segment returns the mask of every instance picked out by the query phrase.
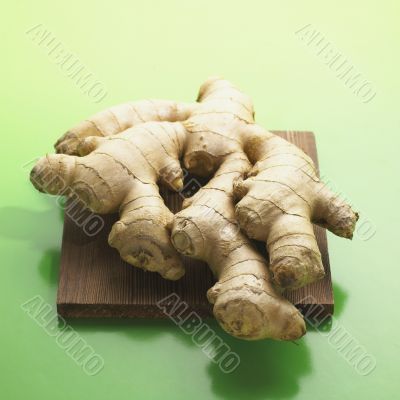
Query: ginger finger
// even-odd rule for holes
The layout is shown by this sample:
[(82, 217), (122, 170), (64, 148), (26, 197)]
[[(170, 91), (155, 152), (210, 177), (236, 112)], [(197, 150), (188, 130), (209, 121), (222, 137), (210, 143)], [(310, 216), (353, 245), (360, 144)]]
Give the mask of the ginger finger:
[(235, 211), (232, 199), (233, 180), (249, 168), (248, 159), (239, 153), (228, 156), (217, 172), (215, 177), (196, 194), (188, 206), (182, 211), (175, 215), (172, 231), (172, 241), (177, 250), (186, 255), (207, 262), (218, 281), (208, 292), (208, 299), (213, 305), (214, 315), (220, 324), (229, 334), (243, 339), (252, 340), (271, 338), (279, 340), (294, 340), (305, 334), (305, 323), (299, 311), (279, 294), (272, 284), (266, 262), (249, 241), (240, 231), (235, 222)]
[(79, 155), (78, 148), (81, 141), (89, 136), (97, 136), (104, 137), (114, 135), (122, 132), (131, 127), (147, 122), (155, 121), (153, 122), (167, 121), (171, 122), (180, 121), (187, 119), (193, 106), (192, 104), (163, 100), (144, 100), (140, 101), (124, 103), (100, 112), (81, 122), (76, 126), (67, 131), (54, 145), (57, 153), (61, 153), (73, 155)]
[(89, 209), (100, 214), (120, 212), (120, 220), (115, 223), (109, 237), (109, 243), (119, 251), (122, 258), (131, 264), (150, 271), (158, 272), (167, 279), (178, 279), (185, 273), (180, 257), (172, 245), (168, 228), (172, 220), (172, 214), (161, 199), (157, 183), (162, 182), (179, 191), (182, 178), (182, 171), (179, 164), (179, 158), (184, 146), (186, 131), (181, 123), (157, 122), (148, 122), (127, 130), (122, 133), (104, 138), (90, 137), (85, 139), (79, 147), (84, 155), (89, 148), (90, 153), (82, 157), (59, 154), (43, 157), (32, 170), (31, 181), (38, 190), (53, 194), (76, 194)]

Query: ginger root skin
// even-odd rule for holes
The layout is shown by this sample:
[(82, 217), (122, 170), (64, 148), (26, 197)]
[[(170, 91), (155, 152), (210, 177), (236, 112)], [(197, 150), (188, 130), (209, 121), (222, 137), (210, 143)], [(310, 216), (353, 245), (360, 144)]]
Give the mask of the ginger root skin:
[(295, 340), (304, 335), (306, 331), (304, 320), (299, 311), (279, 293), (272, 283), (266, 260), (259, 253), (250, 241), (240, 230), (236, 222), (234, 203), (232, 199), (233, 181), (250, 167), (248, 160), (243, 155), (231, 154), (217, 171), (214, 178), (191, 198), (184, 202), (184, 210), (175, 215), (172, 231), (172, 242), (178, 251), (188, 256), (207, 262), (218, 281), (207, 293), (208, 299), (213, 305), (213, 313), (223, 329), (233, 336), (247, 340), (257, 340), (269, 338), (280, 340)]
[[(232, 335), (247, 340), (269, 338), (292, 341), (306, 333), (304, 321), (297, 309), (280, 295), (283, 290), (299, 288), (324, 277), (324, 271), (312, 224), (318, 224), (345, 238), (352, 238), (358, 214), (320, 181), (312, 160), (294, 145), (274, 135), (255, 123), (251, 99), (228, 81), (213, 76), (202, 85), (196, 103), (183, 103), (161, 100), (145, 100), (116, 106), (92, 116), (64, 134), (55, 144), (56, 154), (43, 157), (31, 171), (31, 181), (39, 191), (55, 194), (77, 195), (92, 211), (99, 213), (119, 212), (120, 220), (114, 224), (108, 241), (128, 263), (146, 270), (157, 272), (167, 279), (178, 279), (185, 273), (179, 253), (206, 261), (214, 272), (217, 282), (208, 292), (209, 301), (214, 305), (214, 314), (223, 328)], [(184, 209), (174, 216), (165, 205), (159, 193), (159, 184), (179, 192), (183, 184), (182, 161), (188, 172), (212, 178), (198, 193), (184, 202)], [(264, 260), (249, 239), (254, 239), (265, 242), (270, 260)]]
[[(109, 244), (117, 249), (124, 260), (131, 264), (146, 270), (160, 273), (165, 279), (178, 280), (184, 273), (181, 258), (172, 245), (168, 226), (172, 223), (173, 215), (164, 203), (159, 193), (158, 182), (163, 182), (175, 191), (182, 187), (182, 172), (179, 161), (180, 154), (183, 148), (186, 135), (185, 127), (179, 122), (145, 122), (119, 133), (104, 137), (84, 135), (78, 143), (72, 142), (70, 137), (63, 145), (70, 152), (81, 156), (61, 154), (51, 155), (41, 158), (31, 172), (31, 181), (38, 190), (53, 194), (60, 194), (67, 186), (68, 194), (75, 193), (91, 211), (102, 214), (119, 212), (120, 220), (114, 224), (109, 236)], [(53, 181), (62, 182), (62, 185), (48, 184)]]
[(236, 202), (236, 218), (241, 228), (249, 238), (265, 242), (269, 256), (270, 268), (274, 284), (283, 289), (296, 289), (320, 279), (324, 276), (324, 270), (313, 230), (313, 223), (325, 227), (335, 234), (350, 239), (353, 233), (358, 216), (351, 207), (334, 194), (319, 180), (313, 161), (296, 146), (269, 132), (255, 123), (253, 106), (249, 97), (238, 89), (228, 81), (218, 78), (210, 78), (201, 86), (198, 98), (200, 104), (191, 111), (189, 119), (183, 122), (188, 132), (183, 158), (185, 166), (190, 172), (201, 175), (211, 175), (234, 153), (249, 160), (251, 168), (240, 176), (236, 177), (233, 188), (233, 195)]

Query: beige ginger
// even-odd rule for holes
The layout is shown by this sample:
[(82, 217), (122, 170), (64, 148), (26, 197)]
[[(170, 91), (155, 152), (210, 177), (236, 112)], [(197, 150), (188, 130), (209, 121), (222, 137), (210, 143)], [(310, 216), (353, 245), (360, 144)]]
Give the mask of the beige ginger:
[[(305, 324), (298, 311), (280, 295), (274, 284), (280, 288), (296, 288), (322, 278), (324, 271), (311, 223), (321, 224), (340, 236), (351, 238), (358, 215), (319, 181), (312, 160), (295, 146), (255, 124), (251, 99), (225, 80), (212, 77), (202, 85), (197, 102), (189, 104), (157, 100), (123, 104), (97, 114), (66, 133), (56, 144), (57, 155), (50, 155), (41, 159), (32, 171), (31, 180), (38, 189), (53, 194), (60, 193), (65, 184), (92, 210), (99, 213), (120, 212), (120, 220), (114, 224), (108, 242), (116, 248), (127, 262), (147, 270), (159, 272), (165, 278), (178, 279), (184, 272), (177, 250), (181, 253), (207, 261), (219, 282), (207, 292), (210, 302), (214, 304), (214, 315), (230, 334), (247, 339), (272, 338), (291, 341), (305, 333)], [(184, 204), (184, 210), (173, 216), (159, 195), (158, 184), (165, 184), (175, 191), (182, 188), (181, 158), (190, 173), (213, 177), (208, 184)], [(269, 268), (247, 237), (265, 242), (269, 255)]]

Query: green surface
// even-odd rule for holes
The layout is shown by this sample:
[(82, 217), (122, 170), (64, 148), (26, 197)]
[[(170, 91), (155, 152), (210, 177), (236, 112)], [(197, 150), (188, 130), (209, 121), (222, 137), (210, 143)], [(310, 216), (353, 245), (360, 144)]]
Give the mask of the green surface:
[[(141, 1), (81, 2), (21, 1), (4, 4), (1, 17), (2, 60), (0, 64), (2, 80), (1, 101), (1, 191), (0, 226), (1, 248), (1, 317), (0, 396), (4, 399), (154, 399), (159, 398), (172, 399), (394, 399), (398, 393), (399, 320), (398, 303), (399, 262), (394, 250), (399, 234), (399, 89), (399, 1), (344, 1), (332, 2), (246, 1), (240, 4), (232, 1), (171, 1)], [(336, 321), (377, 360), (376, 368), (366, 376), (359, 375), (335, 347), (332, 337), (312, 329), (299, 343), (243, 342), (224, 335), (215, 324), (211, 325), (241, 358), (241, 364), (233, 374), (224, 374), (170, 321), (84, 322), (71, 324), (76, 330), (105, 360), (104, 369), (94, 376), (88, 376), (19, 305), (37, 294), (53, 306), (55, 302), (63, 216), (52, 198), (38, 193), (31, 187), (24, 163), (51, 150), (54, 140), (73, 124), (99, 110), (124, 101), (151, 97), (190, 100), (194, 98), (202, 81), (212, 74), (224, 75), (253, 97), (258, 121), (271, 129), (313, 130), (316, 134), (322, 174), (361, 211), (363, 219), (370, 222), (377, 233), (368, 240), (359, 232), (352, 242), (329, 235), (329, 244), (337, 308)], [(76, 85), (25, 31), (41, 23), (107, 87), (107, 96), (96, 105)], [(310, 23), (371, 82), (378, 94), (366, 105), (335, 74), (311, 46), (307, 46), (294, 32)]]

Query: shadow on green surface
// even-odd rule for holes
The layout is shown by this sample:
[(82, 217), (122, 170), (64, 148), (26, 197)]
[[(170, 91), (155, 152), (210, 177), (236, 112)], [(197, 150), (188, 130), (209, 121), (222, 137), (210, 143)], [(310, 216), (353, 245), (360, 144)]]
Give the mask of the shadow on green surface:
[(53, 286), (58, 283), (58, 279), (60, 263), (60, 249), (50, 249), (44, 253), (38, 265), (38, 270), (41, 277), (48, 283)]
[(39, 249), (43, 249), (43, 254), (41, 259), (38, 264), (38, 270), (41, 277), (48, 283), (52, 285), (57, 284), (60, 259), (61, 235), (61, 225), (58, 217), (60, 210), (55, 207), (50, 197), (44, 197), (44, 203), (50, 203), (50, 208), (43, 211), (37, 211), (15, 207), (6, 207), (0, 208), (0, 237), (27, 242), (31, 246)]
[(249, 342), (243, 341), (224, 335), (224, 339), (234, 352), (240, 356), (240, 365), (236, 370), (229, 374), (224, 373), (217, 364), (210, 363), (207, 371), (212, 380), (212, 389), (216, 396), (226, 399), (271, 399), (290, 398), (296, 395), (300, 387), (300, 381), (303, 376), (310, 374), (312, 369), (309, 351), (304, 341), (300, 339), (298, 343), (269, 341)]
[(53, 204), (50, 208), (43, 211), (37, 211), (16, 207), (4, 207), (0, 208), (0, 237), (29, 242), (35, 247), (47, 249), (50, 247), (52, 248), (60, 244), (60, 233), (62, 225), (58, 219), (59, 211)]
[(339, 317), (344, 310), (346, 304), (349, 296), (347, 292), (339, 285), (337, 283), (333, 283), (334, 301), (334, 315), (335, 317)]
[[(207, 373), (209, 377), (211, 388), (216, 398), (237, 400), (242, 399), (273, 399), (290, 398), (296, 395), (299, 390), (301, 378), (311, 373), (312, 369), (309, 351), (304, 340), (300, 340), (296, 343), (290, 342), (277, 342), (268, 340), (255, 342), (243, 341), (232, 337), (223, 332), (214, 319), (205, 321), (215, 332), (240, 358), (240, 365), (230, 374), (224, 373), (216, 363), (210, 360), (207, 367)], [(131, 320), (91, 319), (81, 320), (69, 319), (68, 323), (75, 329), (82, 333), (89, 332), (94, 330), (109, 333), (121, 333), (135, 341), (144, 341), (151, 345), (151, 341), (157, 337), (166, 335), (171, 336), (184, 345), (192, 348), (196, 348), (191, 336), (184, 333), (180, 330), (169, 320)], [(198, 348), (199, 353), (203, 350)]]

